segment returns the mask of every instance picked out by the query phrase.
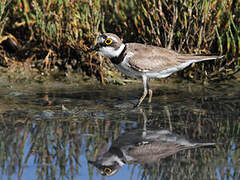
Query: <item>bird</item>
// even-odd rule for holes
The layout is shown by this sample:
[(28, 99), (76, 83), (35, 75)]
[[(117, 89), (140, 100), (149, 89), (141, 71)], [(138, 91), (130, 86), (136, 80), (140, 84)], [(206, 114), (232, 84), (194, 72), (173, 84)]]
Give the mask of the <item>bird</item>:
[(139, 107), (147, 95), (149, 95), (148, 103), (151, 103), (152, 97), (153, 92), (148, 83), (149, 79), (154, 78), (165, 78), (169, 76), (173, 73), (183, 69), (193, 63), (209, 60), (212, 60), (221, 58), (224, 56), (207, 56), (188, 54), (181, 54), (169, 49), (151, 45), (147, 45), (139, 43), (124, 43), (116, 34), (110, 33), (102, 33), (97, 39), (97, 43), (94, 47), (89, 50), (89, 52), (97, 51), (103, 56), (108, 57), (118, 70), (127, 76), (135, 78), (141, 78), (142, 80), (144, 90), (135, 107)]
[(117, 139), (113, 141), (111, 147), (105, 152), (97, 156), (96, 160), (94, 161), (89, 160), (88, 163), (94, 165), (103, 176), (111, 176), (117, 173), (123, 165), (128, 164), (140, 163), (141, 164), (152, 163), (160, 161), (160, 159), (165, 158), (178, 152), (184, 150), (202, 147), (215, 147), (216, 143), (204, 143), (194, 142), (187, 139), (183, 136), (181, 136), (171, 131), (165, 129), (157, 130), (133, 130), (120, 135)]

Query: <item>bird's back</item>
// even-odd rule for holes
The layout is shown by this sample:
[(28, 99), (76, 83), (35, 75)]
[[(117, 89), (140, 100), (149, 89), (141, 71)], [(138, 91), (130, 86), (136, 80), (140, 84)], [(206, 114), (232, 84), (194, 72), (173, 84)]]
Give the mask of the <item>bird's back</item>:
[(126, 44), (127, 48), (127, 52), (125, 53), (133, 53), (133, 54), (130, 58), (129, 63), (133, 68), (139, 71), (148, 71), (146, 70), (155, 71), (160, 71), (165, 70), (169, 68), (178, 67), (181, 69), (191, 64), (191, 63), (220, 58), (220, 56), (204, 56), (190, 55), (180, 54), (172, 50), (155, 46), (141, 44), (139, 43), (128, 43)]

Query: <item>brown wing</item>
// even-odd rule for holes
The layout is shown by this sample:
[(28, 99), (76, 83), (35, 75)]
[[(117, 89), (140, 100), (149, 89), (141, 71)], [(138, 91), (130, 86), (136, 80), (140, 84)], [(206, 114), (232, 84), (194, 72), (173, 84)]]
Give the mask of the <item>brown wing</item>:
[[(194, 145), (190, 146), (186, 146), (182, 145), (172, 142), (164, 142), (166, 143), (156, 141), (149, 144), (144, 145), (137, 147), (132, 148), (128, 153), (129, 155), (135, 159), (135, 162), (142, 163), (147, 163), (159, 161), (161, 158), (165, 158), (178, 152), (184, 150), (202, 147), (207, 146), (215, 146), (215, 143), (197, 143)], [(130, 163), (132, 162), (127, 162)]]
[(158, 71), (166, 69), (172, 67), (179, 66), (179, 65), (188, 61), (196, 62), (213, 59), (219, 58), (221, 57), (215, 56), (203, 56), (189, 55), (179, 54), (175, 51), (164, 48), (162, 48), (155, 46), (151, 46), (142, 44), (134, 43), (129, 43), (128, 45), (127, 43), (128, 49), (128, 53), (129, 51), (134, 53), (134, 56), (130, 57), (129, 64), (134, 68), (137, 70), (141, 71), (146, 70), (158, 70)]
[[(136, 147), (132, 149), (128, 152), (130, 156), (134, 158), (135, 160), (135, 162), (142, 163), (147, 163), (159, 161), (161, 158), (165, 158), (176, 153), (181, 150), (194, 148), (195, 147), (190, 147), (182, 146), (177, 144), (169, 143), (153, 142), (153, 143), (141, 146), (142, 147)], [(127, 162), (130, 163), (132, 162)]]

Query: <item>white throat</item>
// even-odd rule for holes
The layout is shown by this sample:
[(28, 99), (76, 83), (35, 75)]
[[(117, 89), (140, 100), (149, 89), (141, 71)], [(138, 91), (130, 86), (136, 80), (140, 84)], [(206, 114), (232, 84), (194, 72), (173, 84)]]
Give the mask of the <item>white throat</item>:
[(121, 44), (121, 46), (117, 49), (113, 49), (115, 48), (108, 46), (110, 47), (102, 47), (99, 49), (99, 53), (103, 56), (106, 56), (110, 58), (117, 57), (120, 55), (123, 50), (125, 46), (125, 44)]
[(113, 155), (109, 158), (105, 159), (102, 163), (102, 165), (106, 166), (110, 166), (113, 165), (113, 162), (117, 162), (120, 166), (123, 166), (125, 164), (117, 155)]

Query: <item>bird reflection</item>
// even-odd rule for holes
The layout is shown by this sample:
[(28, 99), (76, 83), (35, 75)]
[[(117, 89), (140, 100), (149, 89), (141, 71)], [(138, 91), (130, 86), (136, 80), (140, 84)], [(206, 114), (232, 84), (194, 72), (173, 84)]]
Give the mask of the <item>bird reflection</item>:
[(119, 136), (112, 144), (108, 151), (100, 155), (98, 155), (96, 161), (89, 161), (89, 163), (93, 164), (100, 172), (103, 176), (111, 176), (117, 173), (122, 166), (126, 164), (139, 163), (143, 164), (147, 163), (158, 162), (161, 158), (165, 158), (178, 152), (183, 150), (201, 147), (206, 146), (214, 146), (216, 143), (200, 143), (191, 141), (186, 139), (186, 138), (168, 130), (146, 130), (144, 127), (144, 130), (137, 130), (131, 131)]

